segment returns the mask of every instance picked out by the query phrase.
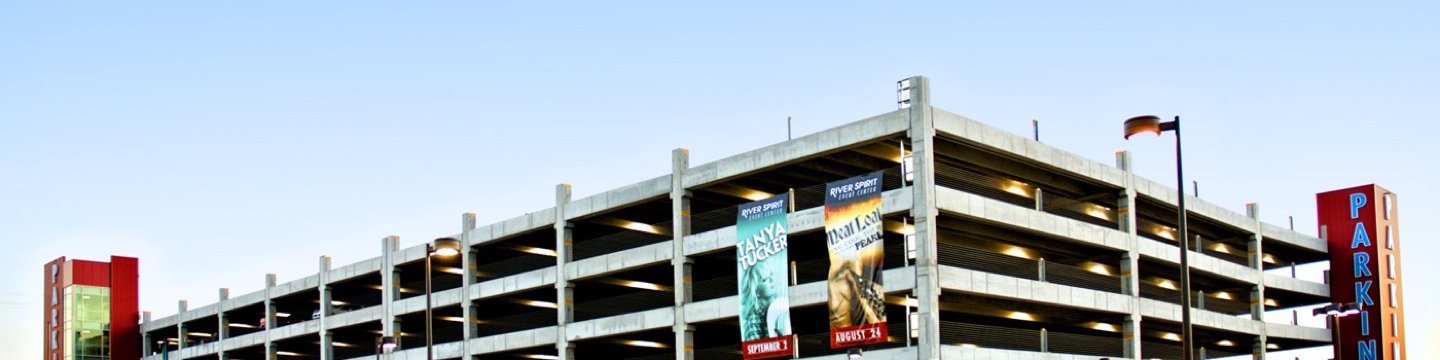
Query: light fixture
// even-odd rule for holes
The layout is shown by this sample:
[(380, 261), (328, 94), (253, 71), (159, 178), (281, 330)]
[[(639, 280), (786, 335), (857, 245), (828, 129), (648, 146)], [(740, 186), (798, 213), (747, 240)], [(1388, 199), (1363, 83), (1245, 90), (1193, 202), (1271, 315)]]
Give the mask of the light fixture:
[(852, 348), (847, 350), (847, 359), (859, 359), (863, 358), (863, 351), (858, 348)]
[(1124, 121), (1124, 138), (1128, 140), (1132, 136), (1142, 133), (1153, 133), (1158, 136), (1165, 131), (1172, 131), (1175, 135), (1175, 161), (1177, 177), (1177, 231), (1178, 235), (1175, 240), (1179, 242), (1179, 259), (1181, 290), (1181, 326), (1182, 360), (1190, 360), (1194, 357), (1191, 315), (1191, 291), (1189, 271), (1188, 251), (1186, 244), (1189, 240), (1187, 230), (1187, 212), (1185, 204), (1185, 196), (1180, 117), (1175, 116), (1173, 121), (1162, 122), (1160, 117), (1153, 115), (1143, 115), (1130, 118)]
[(625, 345), (641, 347), (654, 348), (666, 348), (670, 347), (667, 344), (653, 341), (635, 340), (622, 340), (618, 342)]
[(446, 257), (458, 255), (460, 251), (461, 244), (459, 240), (446, 237), (448, 238), (443, 238), (435, 239), (432, 245), (432, 254)]

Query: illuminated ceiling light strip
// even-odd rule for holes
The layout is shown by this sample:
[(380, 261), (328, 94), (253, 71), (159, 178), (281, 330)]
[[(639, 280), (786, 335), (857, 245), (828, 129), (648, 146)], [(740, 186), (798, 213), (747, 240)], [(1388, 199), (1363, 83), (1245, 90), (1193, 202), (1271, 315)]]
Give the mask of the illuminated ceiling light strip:
[(1034, 315), (1028, 313), (1016, 311), (1011, 311), (1004, 317), (1016, 320), (1029, 321), (1037, 321)]
[(1112, 324), (1097, 322), (1090, 325), (1091, 329), (1110, 332), (1119, 332), (1118, 327)]
[(1030, 190), (1030, 185), (1026, 183), (1012, 180), (1004, 181), (1001, 189), (1007, 192), (1025, 197), (1032, 197), (1032, 190)]
[(555, 250), (523, 245), (507, 245), (502, 248), (533, 254), (554, 257), (558, 255)]
[(210, 333), (197, 332), (187, 332), (186, 334), (190, 336), (209, 338), (214, 336)]
[(302, 354), (294, 352), (284, 351), (276, 351), (275, 353), (276, 355), (291, 356), (302, 356)]
[(453, 267), (437, 266), (433, 267), (438, 271), (446, 273), (462, 275), (466, 274), (464, 270), (458, 267)]
[(525, 358), (531, 359), (546, 360), (558, 360), (559, 358), (558, 356), (541, 354), (528, 354), (524, 355), (520, 355), (520, 357)]
[(437, 319), (441, 320), (457, 322), (465, 322), (465, 318), (457, 316), (440, 316), (442, 317), (437, 317)]
[(670, 230), (665, 228), (633, 221), (619, 219), (606, 217), (602, 217), (592, 220), (596, 223), (611, 226), (658, 235), (671, 235)]
[(1027, 259), (1034, 259), (1033, 255), (1026, 249), (1015, 246), (1010, 246), (1002, 252), (1003, 254)]
[(641, 347), (654, 348), (667, 348), (670, 346), (668, 344), (657, 342), (652, 341), (634, 340), (619, 340), (618, 343), (626, 345)]
[(1181, 341), (1181, 340), (1180, 336), (1174, 333), (1163, 333), (1161, 337), (1163, 339), (1174, 341)]
[(228, 323), (229, 327), (236, 328), (251, 328), (249, 329), (257, 328), (255, 327), (257, 326), (240, 323)]

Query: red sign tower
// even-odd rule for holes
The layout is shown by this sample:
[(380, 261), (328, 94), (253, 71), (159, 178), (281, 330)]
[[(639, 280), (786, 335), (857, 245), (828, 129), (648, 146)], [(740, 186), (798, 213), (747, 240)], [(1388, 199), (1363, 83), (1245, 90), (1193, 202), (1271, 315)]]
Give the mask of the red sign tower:
[(1405, 350), (1400, 262), (1397, 195), (1383, 188), (1372, 184), (1317, 194), (1318, 225), (1321, 237), (1326, 240), (1331, 258), (1330, 282), (1332, 301), (1336, 303), (1357, 303), (1362, 310), (1357, 314), (1339, 318), (1336, 345), (1336, 360), (1356, 360), (1403, 359)]
[(109, 263), (83, 260), (71, 260), (61, 257), (44, 265), (44, 360), (104, 359), (111, 360), (138, 360), (140, 353), (138, 294), (138, 258), (112, 256)]

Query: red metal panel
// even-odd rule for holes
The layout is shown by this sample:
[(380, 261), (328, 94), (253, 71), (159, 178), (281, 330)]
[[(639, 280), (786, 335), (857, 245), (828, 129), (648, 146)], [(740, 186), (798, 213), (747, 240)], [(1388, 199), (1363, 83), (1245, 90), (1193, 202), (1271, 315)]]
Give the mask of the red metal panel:
[(72, 260), (72, 272), (73, 284), (106, 287), (110, 287), (110, 264), (102, 262), (89, 261), (83, 260)]
[[(58, 358), (58, 354), (63, 354), (64, 343), (60, 328), (63, 324), (64, 302), (59, 300), (59, 295), (63, 290), (65, 275), (52, 273), (52, 266), (61, 272), (65, 269), (66, 258), (62, 256), (44, 265), (42, 272), (43, 278), (43, 305), (42, 316), (44, 317), (42, 335), (43, 351), (45, 360)], [(52, 313), (57, 315), (52, 318)]]
[(138, 323), (140, 319), (138, 307), (138, 259), (130, 257), (112, 256), (111, 259), (108, 283), (110, 284), (111, 360), (138, 360), (140, 353), (139, 346), (141, 342)]
[(1332, 301), (1338, 303), (1356, 302), (1362, 305), (1361, 313), (1340, 318), (1337, 360), (1374, 360), (1385, 359), (1389, 345), (1381, 336), (1387, 329), (1383, 328), (1381, 306), (1386, 305), (1381, 295), (1382, 258), (1377, 249), (1382, 245), (1384, 229), (1377, 226), (1377, 214), (1380, 210), (1384, 190), (1372, 184), (1317, 194), (1318, 222), (1322, 236), (1327, 239), (1331, 262), (1330, 280)]

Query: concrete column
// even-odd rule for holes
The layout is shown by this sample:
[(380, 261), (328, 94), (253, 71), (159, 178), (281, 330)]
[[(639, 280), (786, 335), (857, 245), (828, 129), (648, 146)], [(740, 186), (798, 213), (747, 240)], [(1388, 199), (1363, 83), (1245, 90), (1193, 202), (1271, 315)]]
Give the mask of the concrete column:
[(404, 341), (398, 339), (399, 327), (393, 304), (399, 299), (400, 293), (399, 289), (400, 279), (396, 262), (397, 252), (399, 248), (399, 235), (391, 235), (382, 239), (382, 266), (380, 270), (382, 278), (381, 288), (382, 312), (381, 316), (382, 330), (381, 336), (397, 336), (397, 341)]
[(273, 289), (277, 283), (277, 275), (273, 273), (265, 274), (264, 305), (265, 312), (264, 316), (265, 326), (262, 330), (264, 335), (264, 346), (265, 354), (264, 359), (269, 360), (277, 360), (276, 348), (273, 343), (273, 330), (278, 327), (276, 323), (276, 308), (272, 297)]
[(177, 338), (179, 343), (176, 348), (177, 351), (182, 350), (187, 347), (188, 336), (186, 334), (186, 328), (185, 324), (188, 305), (188, 300), (179, 300), (177, 304), (178, 311), (176, 316), (177, 320)]
[(917, 343), (917, 358), (923, 360), (940, 360), (939, 301), (940, 293), (936, 218), (938, 214), (935, 196), (935, 154), (933, 141), (936, 133), (930, 101), (928, 77), (917, 76), (904, 80), (909, 82), (909, 137), (914, 171), (912, 192), (913, 201), (910, 213), (914, 221), (914, 233), (917, 251), (915, 264), (915, 293), (917, 297), (916, 321), (919, 326), (919, 339)]
[(1142, 359), (1142, 354), (1140, 344), (1140, 317), (1136, 315), (1127, 315), (1123, 321), (1122, 328), (1122, 338), (1124, 343), (1123, 350), (1123, 357), (1127, 359)]
[[(1263, 324), (1265, 309), (1265, 291), (1264, 275), (1262, 223), (1260, 219), (1260, 206), (1256, 203), (1248, 203), (1246, 207), (1247, 216), (1253, 220), (1252, 236), (1247, 247), (1247, 252), (1250, 266), (1258, 275), (1259, 282), (1252, 287), (1250, 297), (1250, 308), (1252, 315), (1252, 319)], [(1256, 339), (1258, 346), (1252, 346), (1252, 360), (1262, 360), (1266, 358), (1268, 338), (1267, 330), (1269, 326), (1259, 326), (1260, 331)]]
[(573, 322), (574, 304), (574, 286), (567, 278), (566, 265), (573, 259), (573, 224), (567, 221), (565, 215), (565, 207), (571, 200), (572, 193), (570, 184), (558, 184), (556, 188), (555, 224), (556, 236), (556, 270), (557, 274), (555, 287), (557, 292), (556, 300), (557, 310), (557, 335), (556, 344), (558, 359), (563, 360), (574, 360), (574, 346), (566, 335), (566, 329), (569, 323)]
[[(153, 341), (150, 337), (149, 332), (141, 332), (142, 341), (141, 348), (142, 356), (150, 356), (153, 352), (152, 345)], [(141, 322), (142, 324), (151, 322), (151, 311), (141, 311)]]
[(683, 181), (685, 171), (689, 166), (688, 150), (683, 148), (672, 150), (672, 181), (671, 186), (673, 238), (672, 254), (674, 309), (674, 323), (672, 328), (675, 338), (675, 360), (692, 360), (694, 356), (694, 327), (688, 324), (683, 307), (692, 301), (692, 277), (693, 260), (685, 256), (683, 238), (691, 232), (691, 214), (690, 209), (691, 193), (684, 188)]
[(1140, 336), (1141, 331), (1140, 327), (1143, 317), (1140, 312), (1141, 303), (1139, 279), (1140, 274), (1138, 245), (1140, 240), (1135, 213), (1137, 194), (1135, 187), (1136, 182), (1131, 160), (1131, 154), (1127, 151), (1118, 151), (1116, 155), (1116, 166), (1125, 172), (1124, 181), (1125, 189), (1121, 192), (1116, 205), (1118, 229), (1126, 233), (1126, 251), (1121, 260), (1121, 271), (1122, 291), (1130, 297), (1131, 312), (1126, 318), (1123, 325), (1124, 357), (1128, 359), (1141, 359), (1142, 354)]
[(219, 288), (218, 293), (219, 303), (217, 304), (218, 308), (217, 315), (218, 320), (216, 336), (217, 341), (223, 341), (229, 338), (229, 319), (227, 311), (232, 309), (229, 300), (229, 288)]
[(318, 284), (317, 289), (319, 294), (318, 303), (318, 308), (320, 316), (318, 323), (318, 335), (320, 340), (318, 346), (320, 360), (330, 360), (334, 358), (333, 351), (333, 340), (332, 335), (327, 329), (328, 318), (331, 314), (332, 304), (332, 289), (330, 285), (331, 277), (330, 273), (332, 260), (329, 256), (320, 256), (318, 260)]
[(468, 341), (475, 338), (477, 313), (479, 309), (475, 307), (473, 300), (470, 296), (472, 287), (476, 281), (476, 271), (478, 251), (473, 247), (477, 239), (473, 233), (476, 228), (476, 213), (465, 213), (461, 215), (462, 225), (461, 239), (462, 246), (461, 269), (463, 270), (462, 281), (462, 300), (460, 306), (462, 310), (462, 316), (465, 320), (462, 330), (461, 352), (467, 360), (470, 353)]

